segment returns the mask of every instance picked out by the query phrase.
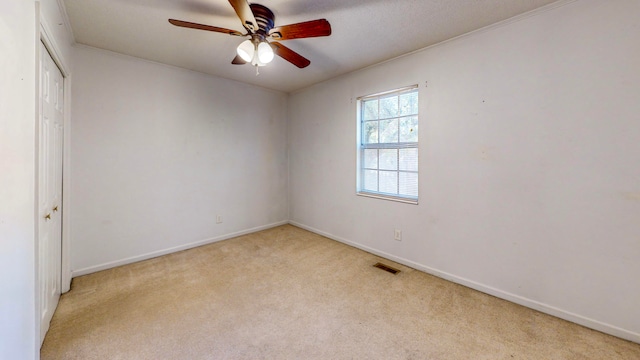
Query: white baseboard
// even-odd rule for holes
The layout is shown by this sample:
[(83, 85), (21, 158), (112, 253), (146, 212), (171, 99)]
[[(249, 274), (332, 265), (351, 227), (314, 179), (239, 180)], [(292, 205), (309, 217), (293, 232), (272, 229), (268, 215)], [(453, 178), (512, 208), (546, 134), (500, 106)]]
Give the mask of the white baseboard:
[(273, 223), (240, 231), (223, 235), (217, 237), (194, 242), (166, 249), (156, 251), (144, 254), (102, 264), (72, 271), (72, 277), (76, 277), (112, 268), (137, 262), (176, 252), (189, 249), (208, 244), (229, 239), (251, 233), (287, 224), (290, 222), (286, 221), (280, 221), (282, 222)]
[(539, 311), (589, 328), (624, 339), (640, 344), (640, 334), (638, 333), (592, 319), (539, 302), (464, 278), (433, 268), (399, 257), (339, 237), (303, 224), (293, 221), (289, 221), (290, 224), (334, 240), (360, 249), (373, 254), (421, 271), (502, 299)]

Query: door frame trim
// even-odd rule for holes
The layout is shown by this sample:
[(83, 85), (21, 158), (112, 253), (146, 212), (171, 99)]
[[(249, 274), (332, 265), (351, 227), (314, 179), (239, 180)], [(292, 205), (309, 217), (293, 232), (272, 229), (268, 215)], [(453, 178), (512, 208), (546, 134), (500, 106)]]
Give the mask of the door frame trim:
[[(62, 201), (63, 205), (62, 212), (62, 238), (61, 261), (61, 293), (69, 292), (71, 283), (70, 238), (70, 216), (71, 212), (70, 191), (71, 190), (70, 171), (71, 160), (70, 158), (71, 100), (71, 74), (66, 65), (68, 63), (61, 53), (60, 48), (56, 42), (50, 27), (49, 27), (40, 10), (38, 8), (39, 30), (39, 41), (43, 43), (53, 60), (60, 70), (64, 79), (64, 93), (63, 146), (63, 162)], [(40, 47), (37, 45), (36, 55), (39, 60), (40, 57)], [(38, 86), (40, 86), (39, 71), (39, 64), (38, 66), (37, 76)], [(39, 108), (37, 108), (37, 116), (39, 119)]]

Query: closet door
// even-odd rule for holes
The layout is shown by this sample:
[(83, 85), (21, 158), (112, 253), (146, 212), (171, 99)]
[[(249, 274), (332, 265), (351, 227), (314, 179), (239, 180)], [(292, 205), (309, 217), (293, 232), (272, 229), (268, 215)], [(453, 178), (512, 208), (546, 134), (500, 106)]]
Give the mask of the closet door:
[(62, 210), (62, 177), (63, 139), (64, 79), (59, 69), (51, 57), (45, 46), (41, 42), (40, 76), (39, 161), (39, 179), (38, 186), (39, 196), (38, 213), (40, 217), (39, 224), (39, 253), (38, 264), (39, 270), (41, 339), (42, 343), (59, 300), (61, 289)]

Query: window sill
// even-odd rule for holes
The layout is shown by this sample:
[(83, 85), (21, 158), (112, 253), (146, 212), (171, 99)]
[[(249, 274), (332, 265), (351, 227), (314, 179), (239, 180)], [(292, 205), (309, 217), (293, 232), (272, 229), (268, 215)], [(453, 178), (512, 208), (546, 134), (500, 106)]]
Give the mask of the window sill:
[(418, 205), (418, 199), (405, 198), (386, 195), (366, 192), (357, 192), (356, 195), (366, 197), (379, 199), (398, 202), (403, 203), (409, 204)]

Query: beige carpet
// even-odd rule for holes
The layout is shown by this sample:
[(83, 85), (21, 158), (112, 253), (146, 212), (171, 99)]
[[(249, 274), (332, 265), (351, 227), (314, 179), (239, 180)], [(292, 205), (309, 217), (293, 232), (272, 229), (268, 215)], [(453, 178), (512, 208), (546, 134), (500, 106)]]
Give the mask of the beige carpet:
[[(640, 359), (640, 345), (613, 337), (531, 310), (391, 262), (292, 226), (284, 226), (154, 259), (75, 278), (70, 292), (63, 295), (41, 351), (43, 359), (406, 359)], [(401, 273), (393, 275), (371, 266), (378, 261), (399, 268)]]

